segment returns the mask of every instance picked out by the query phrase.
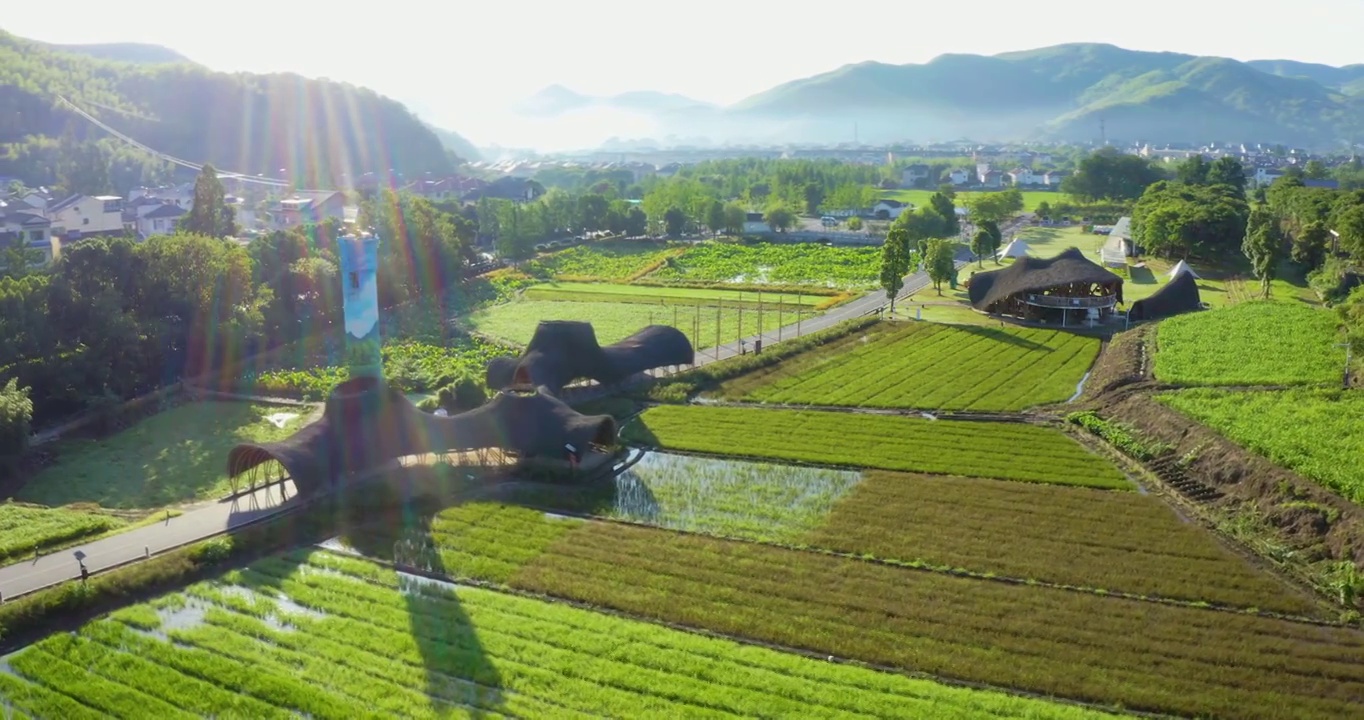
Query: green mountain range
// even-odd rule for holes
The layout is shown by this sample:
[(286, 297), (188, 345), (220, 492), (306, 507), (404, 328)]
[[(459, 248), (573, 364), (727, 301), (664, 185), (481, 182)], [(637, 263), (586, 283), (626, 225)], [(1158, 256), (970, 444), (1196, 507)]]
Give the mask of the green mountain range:
[(727, 115), (753, 122), (768, 119), (782, 123), (787, 133), (849, 139), (856, 123), (862, 140), (1037, 139), (1084, 141), (1099, 139), (1101, 130), (1107, 138), (1159, 142), (1256, 141), (1320, 147), (1364, 141), (1364, 64), (1340, 68), (1289, 61), (1239, 61), (1174, 53), (1133, 51), (1106, 44), (1069, 44), (992, 56), (943, 55), (923, 65), (858, 64), (784, 84), (748, 98), (728, 109)]
[[(362, 87), (288, 74), (216, 73), (189, 62), (175, 51), (145, 45), (55, 46), (26, 40), (0, 31), (0, 175), (18, 176), (32, 183), (55, 183), (64, 145), (97, 140), (107, 153), (123, 154), (122, 173), (110, 185), (136, 181), (151, 170), (127, 170), (126, 155), (151, 158), (79, 114), (64, 99), (119, 133), (160, 153), (196, 163), (209, 162), (223, 170), (285, 178), (302, 187), (344, 187), (348, 177), (391, 169), (407, 174), (452, 172), (456, 163), (446, 146), (456, 145), (455, 153), (467, 158), (472, 147), (452, 132), (442, 138), (400, 103)], [(145, 167), (166, 166), (159, 161), (148, 161)]]

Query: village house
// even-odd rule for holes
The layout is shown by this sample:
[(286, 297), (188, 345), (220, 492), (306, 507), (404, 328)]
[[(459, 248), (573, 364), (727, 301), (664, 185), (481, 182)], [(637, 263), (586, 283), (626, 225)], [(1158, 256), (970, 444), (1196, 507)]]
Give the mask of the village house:
[(907, 203), (891, 199), (880, 199), (871, 209), (872, 215), (877, 218), (882, 219), (895, 219), (907, 209), (912, 207)]
[(1003, 186), (1005, 175), (1001, 171), (993, 170), (988, 170), (981, 174), (979, 178), (980, 185), (983, 187), (997, 189)]
[(313, 193), (299, 193), (272, 203), (269, 213), (272, 227), (276, 229), (286, 229), (304, 225), (317, 224), (331, 220), (344, 221), (344, 195), (334, 190)]
[(1029, 169), (1020, 167), (1006, 174), (1010, 182), (1013, 186), (1029, 186), (1041, 184), (1041, 176), (1036, 175)]
[(41, 260), (35, 259), (35, 264), (41, 265), (50, 262), (60, 254), (60, 243), (51, 234), (51, 222), (41, 215), (29, 211), (23, 202), (9, 204), (0, 208), (0, 248), (10, 248), (17, 242), (23, 242), (25, 249), (36, 255), (41, 253)]
[(951, 184), (957, 186), (965, 185), (970, 181), (971, 177), (970, 171), (964, 168), (955, 168), (949, 172), (948, 178)]
[(61, 201), (47, 206), (45, 217), (51, 222), (53, 234), (67, 240), (76, 240), (91, 236), (120, 235), (124, 232), (123, 215), (123, 198), (116, 196), (97, 196), (73, 195)]
[(162, 203), (138, 215), (135, 220), (134, 231), (137, 237), (144, 239), (157, 235), (169, 235), (174, 233), (179, 220), (188, 213), (185, 209), (173, 203)]
[(1050, 171), (1042, 174), (1042, 184), (1050, 188), (1058, 188), (1068, 175), (1068, 173), (1063, 171)]
[(925, 165), (911, 165), (902, 171), (901, 182), (901, 186), (907, 188), (922, 187), (929, 181), (931, 169)]

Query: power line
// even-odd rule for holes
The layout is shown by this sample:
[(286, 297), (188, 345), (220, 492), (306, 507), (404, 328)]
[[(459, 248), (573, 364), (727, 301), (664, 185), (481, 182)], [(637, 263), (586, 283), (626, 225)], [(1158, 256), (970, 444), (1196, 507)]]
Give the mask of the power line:
[[(80, 116), (116, 138), (162, 160), (175, 165), (198, 171), (202, 171), (203, 165), (182, 159), (157, 151), (111, 127), (85, 111), (63, 96), (57, 95), (58, 99), (69, 107)], [(286, 181), (221, 170), (217, 172), (220, 177), (238, 180), (243, 182), (260, 184), (278, 188), (288, 188), (290, 184)]]

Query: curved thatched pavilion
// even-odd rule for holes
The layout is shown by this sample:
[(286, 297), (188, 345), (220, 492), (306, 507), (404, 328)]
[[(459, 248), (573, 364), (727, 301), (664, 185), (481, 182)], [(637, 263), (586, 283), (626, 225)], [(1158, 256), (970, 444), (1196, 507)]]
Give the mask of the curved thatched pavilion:
[(1100, 320), (1112, 313), (1117, 304), (1122, 303), (1122, 278), (1085, 257), (1078, 248), (1071, 248), (1050, 259), (1022, 257), (1009, 266), (999, 270), (975, 274), (969, 280), (968, 293), (972, 306), (977, 310), (994, 314), (1008, 315), (1032, 321), (1054, 322), (1058, 324), (1079, 324), (1086, 319)]

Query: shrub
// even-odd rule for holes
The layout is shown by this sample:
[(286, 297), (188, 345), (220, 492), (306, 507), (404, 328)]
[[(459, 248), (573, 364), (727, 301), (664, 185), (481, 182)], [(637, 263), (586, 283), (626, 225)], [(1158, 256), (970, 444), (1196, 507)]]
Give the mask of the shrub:
[(1139, 460), (1150, 460), (1171, 450), (1170, 445), (1141, 438), (1135, 429), (1128, 426), (1104, 419), (1091, 411), (1074, 412), (1067, 416), (1067, 421), (1083, 428), (1118, 448), (1121, 452)]
[(18, 386), (17, 379), (11, 378), (6, 385), (0, 388), (0, 477), (8, 475), (19, 461), (28, 448), (33, 410), (33, 403), (29, 395), (30, 388)]

